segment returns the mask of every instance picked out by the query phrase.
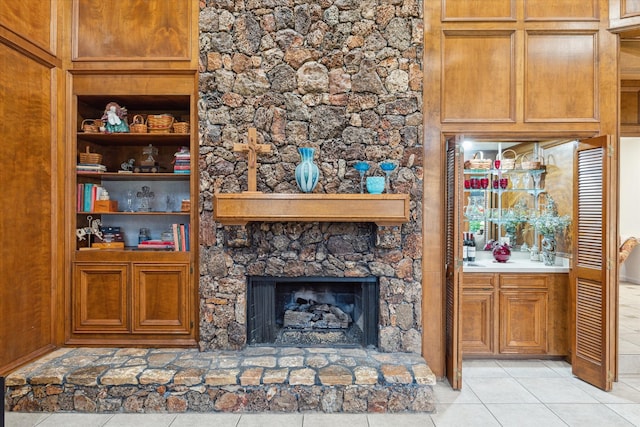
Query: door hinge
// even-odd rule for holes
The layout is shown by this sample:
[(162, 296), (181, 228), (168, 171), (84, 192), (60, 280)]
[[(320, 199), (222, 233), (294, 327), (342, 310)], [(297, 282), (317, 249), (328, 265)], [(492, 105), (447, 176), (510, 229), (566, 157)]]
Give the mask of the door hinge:
[(609, 257), (607, 260), (607, 265), (606, 267), (607, 271), (610, 271), (612, 268), (613, 263), (611, 259)]
[(613, 382), (614, 380), (614, 376), (612, 372), (611, 371), (607, 371), (607, 381), (609, 382)]
[(607, 156), (611, 158), (612, 157), (614, 156), (614, 151), (615, 151), (612, 144), (608, 144), (607, 147)]
[(190, 274), (193, 274), (193, 266), (190, 266)]
[(190, 328), (193, 329), (194, 327), (194, 323), (192, 320), (190, 323)]

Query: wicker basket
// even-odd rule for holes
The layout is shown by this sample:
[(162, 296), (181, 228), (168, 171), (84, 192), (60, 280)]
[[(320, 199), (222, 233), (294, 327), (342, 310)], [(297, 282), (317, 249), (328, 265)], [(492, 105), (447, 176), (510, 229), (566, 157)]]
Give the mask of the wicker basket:
[(534, 170), (541, 169), (541, 162), (537, 160), (533, 161), (534, 160), (529, 160), (533, 153), (526, 153), (521, 156), (520, 161), (520, 165), (521, 169), (526, 170)]
[(101, 164), (102, 160), (102, 154), (95, 153), (91, 153), (90, 151), (90, 147), (88, 145), (86, 148), (86, 152), (82, 153), (79, 153), (79, 161), (80, 163), (89, 164)]
[(142, 115), (134, 115), (130, 127), (130, 132), (133, 133), (147, 133), (147, 124), (146, 124)]
[(189, 123), (185, 122), (177, 122), (173, 124), (173, 132), (175, 133), (184, 134), (188, 134), (189, 132)]
[(484, 159), (484, 156), (482, 151), (477, 151), (479, 152), (475, 153), (473, 159), (469, 160), (469, 165), (471, 169), (488, 169), (491, 167), (492, 161), (491, 159)]
[[(506, 149), (499, 154), (497, 158), (501, 161), (501, 169), (511, 170), (515, 168), (516, 159), (517, 155), (515, 151), (510, 149)], [(514, 157), (507, 157), (507, 153), (508, 155)]]
[(86, 133), (98, 133), (100, 130), (100, 128), (103, 124), (102, 120), (98, 119), (86, 119), (82, 121), (81, 126), (82, 131)]
[(168, 114), (161, 114), (159, 115), (149, 115), (147, 118), (147, 124), (149, 133), (170, 133), (174, 122), (174, 117)]

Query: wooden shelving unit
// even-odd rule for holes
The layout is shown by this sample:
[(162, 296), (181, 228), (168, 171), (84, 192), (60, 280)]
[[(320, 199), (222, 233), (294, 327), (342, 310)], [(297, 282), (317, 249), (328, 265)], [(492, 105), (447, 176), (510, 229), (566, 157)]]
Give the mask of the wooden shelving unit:
[(409, 207), (410, 199), (408, 194), (302, 194), (246, 192), (242, 193), (219, 193), (214, 195), (214, 219), (225, 225), (245, 225), (249, 222), (277, 222), (288, 221), (311, 222), (373, 222), (380, 226), (400, 225), (409, 221)]

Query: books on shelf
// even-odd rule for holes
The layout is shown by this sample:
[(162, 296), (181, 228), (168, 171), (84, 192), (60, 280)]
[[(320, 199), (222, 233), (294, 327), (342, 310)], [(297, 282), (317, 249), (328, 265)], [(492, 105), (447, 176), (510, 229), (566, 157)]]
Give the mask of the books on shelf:
[(172, 229), (174, 244), (175, 251), (190, 251), (190, 240), (189, 236), (190, 232), (190, 224), (172, 224)]
[[(100, 200), (103, 194), (106, 190), (101, 186), (97, 184), (87, 183), (77, 183), (77, 212), (93, 212), (95, 208), (95, 202)], [(117, 204), (116, 207), (117, 210)]]
[(174, 250), (174, 243), (170, 241), (156, 240), (146, 240), (148, 241), (143, 241), (138, 244), (138, 249), (147, 249)]
[(107, 169), (105, 165), (89, 163), (77, 163), (76, 168), (77, 172), (88, 173), (102, 173), (107, 171)]
[(179, 151), (174, 154), (175, 158), (173, 164), (174, 162), (174, 173), (178, 173), (189, 174), (191, 170), (190, 167), (190, 152), (188, 147), (181, 147), (180, 151)]

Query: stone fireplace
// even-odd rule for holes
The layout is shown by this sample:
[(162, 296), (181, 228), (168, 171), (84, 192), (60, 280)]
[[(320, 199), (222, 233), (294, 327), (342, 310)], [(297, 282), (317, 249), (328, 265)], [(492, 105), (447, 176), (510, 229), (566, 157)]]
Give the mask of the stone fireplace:
[(247, 344), (266, 344), (286, 346), (298, 346), (367, 347), (377, 349), (378, 303), (379, 299), (378, 282), (376, 277), (352, 278), (315, 277), (281, 278), (273, 277), (249, 277), (247, 296)]
[[(199, 155), (200, 183), (200, 350), (241, 350), (253, 341), (248, 336), (251, 295), (246, 291), (253, 277), (292, 279), (320, 277), (350, 280), (373, 279), (377, 284), (375, 337), (363, 341), (383, 352), (421, 352), (423, 183), (422, 45), (423, 41), (422, 2), (411, 0), (383, 2), (343, 0), (300, 3), (283, 0), (234, 2), (211, 0), (201, 2), (200, 22)], [(364, 159), (372, 165), (368, 174), (384, 176), (377, 164), (392, 159), (398, 166), (391, 176), (391, 192), (410, 195), (410, 220), (400, 226), (377, 226), (372, 223), (276, 222), (250, 222), (245, 226), (222, 225), (213, 220), (213, 193), (240, 193), (247, 190), (247, 156), (233, 151), (234, 144), (245, 142), (250, 127), (257, 128), (257, 143), (270, 145), (271, 151), (258, 157), (257, 190), (264, 193), (298, 193), (293, 171), (300, 160), (297, 147), (314, 147), (321, 176), (315, 193), (360, 193), (360, 177), (353, 164)], [(295, 313), (296, 322), (308, 315)]]

